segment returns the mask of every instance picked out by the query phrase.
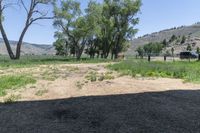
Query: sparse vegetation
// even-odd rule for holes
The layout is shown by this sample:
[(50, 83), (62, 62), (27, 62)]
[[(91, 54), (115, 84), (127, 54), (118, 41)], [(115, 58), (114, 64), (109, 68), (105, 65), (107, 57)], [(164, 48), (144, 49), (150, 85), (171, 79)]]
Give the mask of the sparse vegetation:
[(12, 95), (4, 99), (4, 103), (6, 104), (10, 104), (15, 102), (20, 99), (21, 99), (21, 95), (13, 95), (12, 93)]
[(35, 94), (37, 96), (42, 96), (47, 93), (48, 93), (48, 90), (46, 89), (42, 89), (38, 90)]
[(82, 83), (79, 81), (76, 82), (76, 86), (78, 89), (82, 89), (84, 85), (84, 83)]
[(92, 71), (90, 72), (89, 72), (87, 76), (85, 78), (90, 81), (93, 82), (97, 81), (97, 72)]
[(100, 73), (100, 74), (96, 72), (91, 71), (90, 73), (89, 71), (89, 73), (85, 78), (90, 81), (93, 82), (98, 81), (96, 80), (100, 81), (107, 80), (111, 80), (115, 78), (116, 77), (114, 77), (112, 72)]
[(59, 76), (59, 72), (58, 72), (51, 70), (47, 70), (41, 74), (42, 78), (42, 79), (51, 81), (55, 81)]
[(15, 75), (7, 75), (5, 76), (1, 76), (0, 79), (0, 96), (2, 96), (6, 95), (6, 90), (12, 89), (16, 89), (22, 87), (23, 87), (29, 84), (33, 84), (36, 83), (36, 80), (30, 76), (22, 75), (19, 76)]

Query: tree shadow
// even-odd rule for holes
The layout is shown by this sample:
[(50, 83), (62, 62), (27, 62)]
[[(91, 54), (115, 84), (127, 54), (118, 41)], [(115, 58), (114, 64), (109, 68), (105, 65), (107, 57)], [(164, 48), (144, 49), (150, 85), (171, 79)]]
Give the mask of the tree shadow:
[(103, 96), (91, 96), (56, 100), (40, 101), (35, 101), (19, 102), (11, 104), (0, 104), (0, 133), (198, 133), (200, 130), (200, 91), (193, 91), (173, 91), (131, 94)]

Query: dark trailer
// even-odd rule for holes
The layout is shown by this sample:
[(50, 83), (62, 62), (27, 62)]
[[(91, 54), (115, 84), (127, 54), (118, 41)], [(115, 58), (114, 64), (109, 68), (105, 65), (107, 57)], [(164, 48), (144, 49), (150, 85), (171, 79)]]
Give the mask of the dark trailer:
[(180, 59), (187, 59), (194, 58), (198, 58), (198, 54), (194, 52), (181, 52), (180, 55)]

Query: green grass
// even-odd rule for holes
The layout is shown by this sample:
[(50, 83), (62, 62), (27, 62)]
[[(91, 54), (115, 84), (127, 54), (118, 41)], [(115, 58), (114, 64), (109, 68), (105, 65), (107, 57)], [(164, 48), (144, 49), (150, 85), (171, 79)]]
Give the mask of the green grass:
[(0, 79), (0, 96), (2, 96), (6, 95), (6, 90), (13, 89), (18, 89), (18, 88), (26, 86), (28, 84), (32, 84), (36, 83), (36, 80), (31, 77), (23, 75), (16, 76), (14, 75), (7, 75), (5, 76), (1, 76)]
[(193, 62), (180, 61), (174, 62), (157, 62), (159, 61), (153, 62), (149, 62), (142, 60), (128, 60), (113, 65), (109, 65), (108, 68), (119, 72), (123, 75), (129, 75), (135, 77), (139, 75), (145, 77), (160, 77), (177, 78), (184, 79), (184, 80), (189, 82), (200, 83), (200, 62), (195, 61)]
[(112, 62), (112, 60), (108, 59), (100, 59), (94, 58), (96, 59), (92, 59), (85, 57), (87, 58), (81, 58), (80, 60), (76, 60), (76, 58), (70, 57), (55, 56), (49, 55), (44, 55), (40, 56), (22, 56), (20, 60), (10, 60), (8, 56), (0, 56), (0, 68), (17, 67), (30, 67), (40, 65), (57, 64), (77, 63), (97, 63), (108, 62)]

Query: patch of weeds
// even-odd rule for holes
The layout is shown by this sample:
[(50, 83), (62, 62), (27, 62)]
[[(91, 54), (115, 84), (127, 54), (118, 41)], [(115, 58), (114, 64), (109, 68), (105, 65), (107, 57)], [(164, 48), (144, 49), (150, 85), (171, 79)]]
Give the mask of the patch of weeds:
[(69, 67), (68, 70), (70, 72), (79, 71), (79, 68), (77, 67)]
[(104, 79), (107, 80), (111, 80), (115, 78), (112, 74), (112, 72), (106, 72), (104, 76)]
[(82, 83), (79, 81), (76, 82), (76, 86), (78, 89), (82, 89), (84, 85), (84, 83)]
[(83, 81), (87, 84), (88, 82), (88, 80)]
[(17, 89), (21, 87), (23, 87), (29, 84), (33, 84), (36, 83), (36, 80), (33, 78), (29, 76), (21, 75), (15, 76), (17, 75), (8, 75), (4, 76), (1, 76), (0, 79), (0, 96), (2, 96), (6, 95), (6, 90), (13, 89)]
[(105, 78), (106, 77), (102, 74), (101, 74), (98, 79), (98, 81), (103, 81)]
[(113, 77), (112, 72), (108, 72), (99, 74), (97, 72), (93, 72), (93, 71), (89, 73), (86, 77), (86, 79), (92, 82), (94, 82), (98, 80), (99, 81), (107, 80), (111, 80), (114, 79), (114, 75)]
[(42, 78), (42, 79), (50, 81), (54, 81), (58, 78), (57, 74), (56, 74), (53, 72), (49, 71), (45, 71), (45, 72), (41, 74)]
[(42, 96), (47, 93), (48, 93), (48, 90), (46, 89), (41, 89), (43, 90), (39, 90), (34, 94), (37, 96)]
[(10, 104), (15, 102), (20, 99), (21, 99), (21, 95), (13, 95), (12, 93), (12, 95), (4, 99), (4, 103), (6, 104)]
[(98, 77), (97, 72), (92, 71), (90, 72), (89, 73), (85, 78), (90, 81), (93, 82), (97, 81), (97, 75)]

